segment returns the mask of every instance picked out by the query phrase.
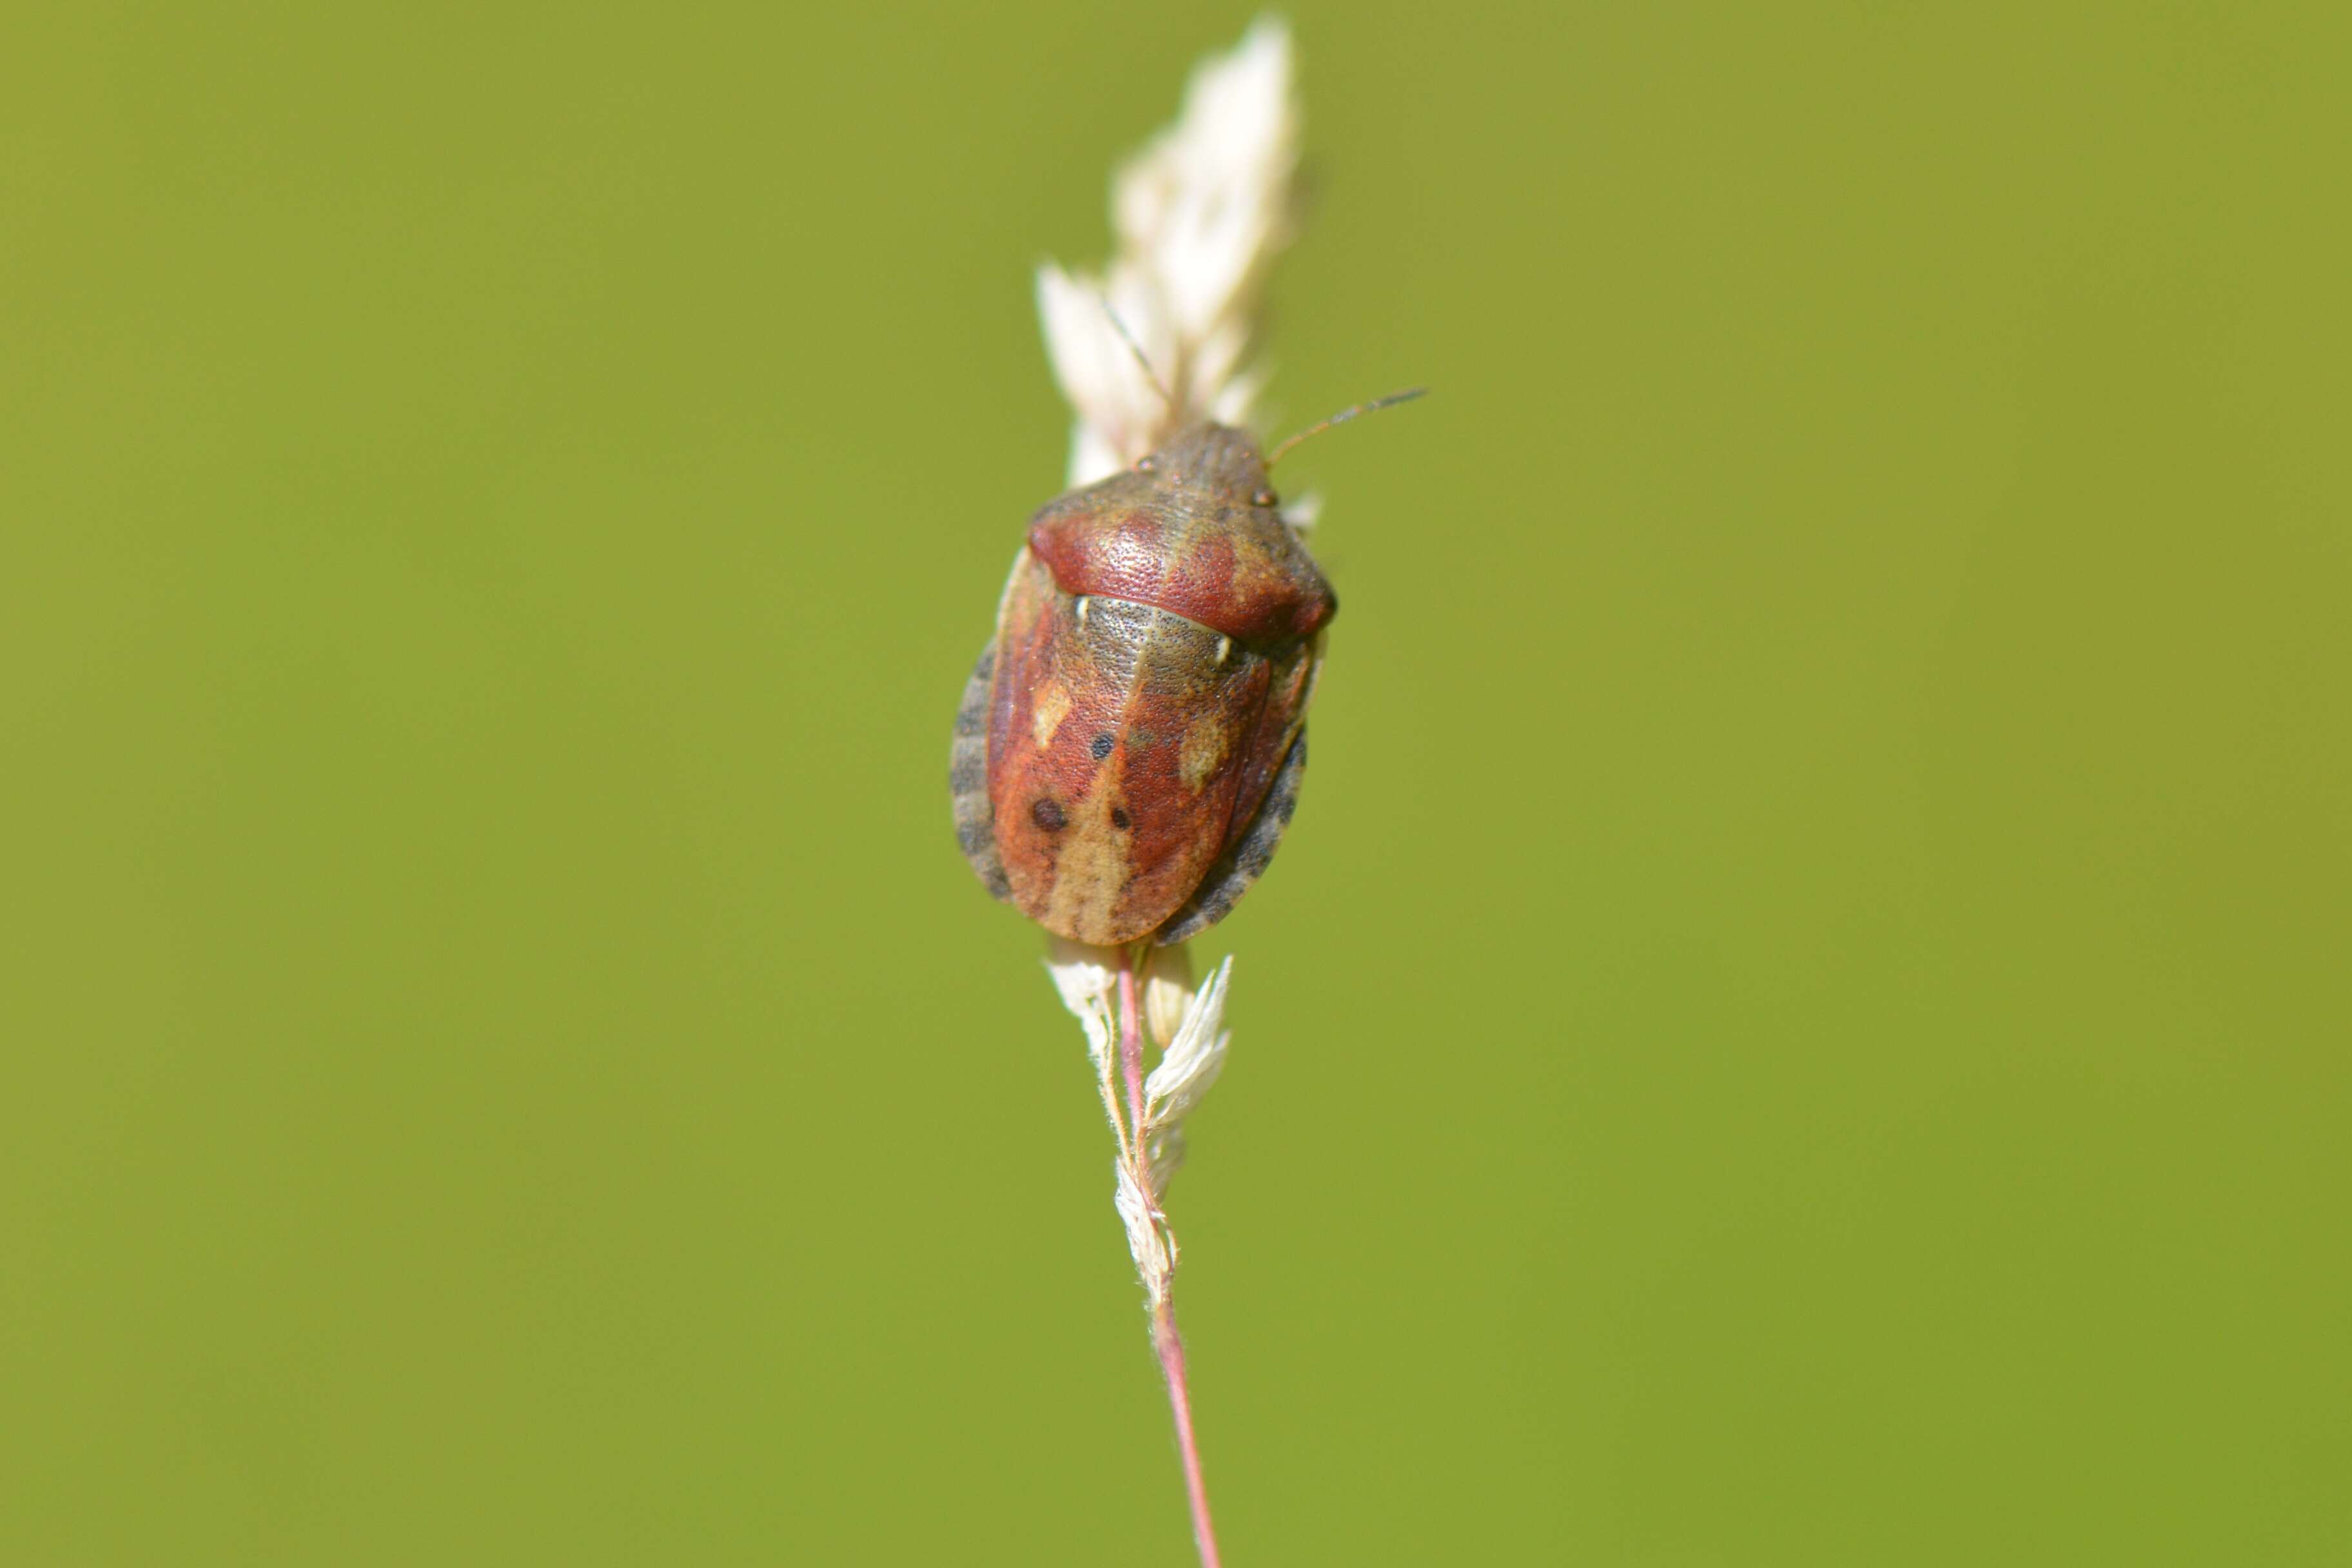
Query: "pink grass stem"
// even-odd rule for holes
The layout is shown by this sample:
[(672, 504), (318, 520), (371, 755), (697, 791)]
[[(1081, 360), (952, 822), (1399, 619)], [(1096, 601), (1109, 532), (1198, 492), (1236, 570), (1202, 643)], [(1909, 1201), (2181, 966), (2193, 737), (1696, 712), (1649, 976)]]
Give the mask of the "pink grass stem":
[(1120, 949), (1119, 987), (1120, 998), (1120, 1058), (1129, 1104), (1128, 1130), (1135, 1146), (1131, 1152), (1139, 1172), (1145, 1153), (1141, 1146), (1143, 1121), (1143, 1076), (1141, 1068), (1141, 1033), (1139, 1017), (1138, 987), (1133, 947)]
[(1202, 1568), (1222, 1568), (1192, 1420), (1183, 1347), (1177, 1331), (1171, 1302), (1164, 1299), (1152, 1309), (1152, 1323), (1155, 1346), (1168, 1385), (1187, 1486), (1193, 1532)]
[[(1222, 1568), (1193, 1425), (1184, 1351), (1176, 1325), (1171, 1295), (1164, 1288), (1152, 1300), (1150, 1313), (1154, 1349), (1167, 1384), (1185, 1478), (1194, 1538), (1202, 1568)], [(1137, 977), (1133, 949), (1122, 949), (1119, 973), (1120, 1010), (1120, 1059), (1129, 1102), (1132, 1161), (1139, 1188), (1149, 1194), (1144, 1180), (1148, 1159), (1142, 1144), (1143, 1094)]]

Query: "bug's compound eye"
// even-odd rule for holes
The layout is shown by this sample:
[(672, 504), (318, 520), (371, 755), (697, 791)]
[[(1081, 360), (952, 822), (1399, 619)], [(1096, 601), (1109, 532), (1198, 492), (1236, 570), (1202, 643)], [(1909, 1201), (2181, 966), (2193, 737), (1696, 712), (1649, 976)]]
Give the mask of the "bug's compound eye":
[(1252, 505), (1263, 508), (1271, 508), (1278, 504), (1278, 496), (1270, 489), (1260, 489), (1251, 496)]
[(1148, 473), (1155, 471), (1158, 466), (1156, 458), (1153, 455), (1148, 454), (1136, 461), (1134, 465), (1136, 471)]

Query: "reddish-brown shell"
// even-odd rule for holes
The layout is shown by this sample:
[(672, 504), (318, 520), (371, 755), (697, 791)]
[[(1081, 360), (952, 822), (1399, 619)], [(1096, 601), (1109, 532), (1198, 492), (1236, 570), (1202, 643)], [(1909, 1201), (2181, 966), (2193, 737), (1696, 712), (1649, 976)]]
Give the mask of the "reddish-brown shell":
[[(983, 879), (1054, 932), (1104, 946), (1152, 935), (1182, 911), (1185, 932), (1218, 919), (1269, 858), (1281, 824), (1254, 837), (1246, 868), (1230, 855), (1257, 817), (1279, 773), (1295, 786), (1304, 719), (1335, 598), (1307, 552), (1276, 510), (1256, 446), (1244, 433), (1210, 425), (1184, 433), (1136, 469), (1063, 496), (1037, 513), (1000, 608), (997, 637), (959, 723), (958, 831)], [(985, 680), (985, 804), (979, 802), (980, 701)]]
[(1335, 615), (1338, 601), (1307, 551), (1273, 505), (1265, 471), (1255, 444), (1244, 432), (1204, 425), (1180, 437), (1141, 468), (1069, 493), (1041, 510), (1028, 530), (1030, 546), (1065, 593), (1119, 598), (1173, 612), (1233, 638), (1256, 642), (1311, 637)]

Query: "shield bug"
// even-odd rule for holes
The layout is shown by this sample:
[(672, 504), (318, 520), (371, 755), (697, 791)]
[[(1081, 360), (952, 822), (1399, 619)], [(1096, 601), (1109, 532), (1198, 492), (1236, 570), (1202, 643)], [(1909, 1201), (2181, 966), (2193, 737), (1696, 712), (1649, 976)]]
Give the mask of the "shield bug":
[(1222, 920), (1266, 867), (1293, 813), (1306, 759), (1305, 718), (1338, 600), (1295, 530), (1283, 517), (1267, 470), (1291, 445), (1345, 419), (1419, 395), (1416, 391), (1355, 406), (1283, 444), (1265, 458), (1247, 432), (1209, 423), (1184, 428), (1129, 470), (1058, 497), (1034, 514), (1000, 603), (994, 637), (973, 668), (956, 721), (950, 773), (959, 844), (985, 886), (1056, 934), (1097, 945), (1181, 942)]

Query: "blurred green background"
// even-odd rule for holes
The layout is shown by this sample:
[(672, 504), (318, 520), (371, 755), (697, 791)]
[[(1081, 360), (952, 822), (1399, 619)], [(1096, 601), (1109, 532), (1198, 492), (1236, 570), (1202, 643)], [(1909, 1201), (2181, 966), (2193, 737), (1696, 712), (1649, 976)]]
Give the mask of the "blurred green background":
[[(1203, 1442), (1231, 1563), (2341, 1563), (2352, 1560), (2352, 1205), (2345, 952), (2352, 914), (2346, 12), (2302, 5), (1492, 8), (1297, 6), (1317, 211), (1276, 287), (1276, 428), (1412, 382), (1437, 395), (1306, 447), (1286, 471), (1329, 497), (1318, 547), (1342, 595), (1303, 810), (1274, 873), (1203, 950), (1237, 952), (1234, 1058), (1172, 1194)], [(1059, 489), (1066, 425), (1032, 321), (1031, 266), (1103, 254), (1108, 168), (1171, 115), (1192, 60), (1239, 37), (1251, 11), (257, 5), (20, 8), (0, 70), (0, 725), (7, 886), (0, 942), (0, 1562), (1189, 1563), (1192, 1549), (1085, 1057), (1023, 921), (985, 900), (951, 846), (944, 780), (949, 720), (1028, 511)]]

